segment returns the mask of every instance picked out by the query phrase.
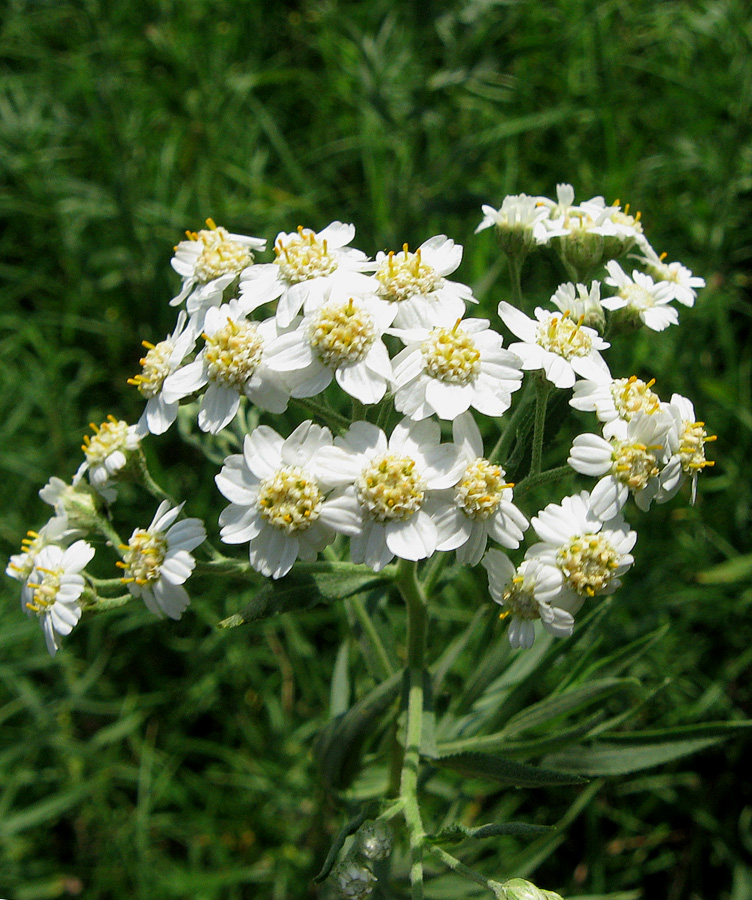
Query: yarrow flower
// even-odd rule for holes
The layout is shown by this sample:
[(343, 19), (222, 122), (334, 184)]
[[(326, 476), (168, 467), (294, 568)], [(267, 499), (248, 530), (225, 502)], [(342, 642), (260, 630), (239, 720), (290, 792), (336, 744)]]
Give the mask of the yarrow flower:
[(441, 532), (442, 511), (454, 502), (445, 492), (457, 483), (465, 467), (458, 447), (452, 444), (440, 444), (440, 427), (434, 419), (414, 422), (404, 418), (394, 429), (389, 440), (381, 429), (367, 422), (353, 422), (346, 435), (336, 438), (333, 447), (323, 447), (316, 458), (316, 465), (323, 481), (337, 489), (327, 502), (327, 519), (335, 530), (350, 536), (351, 559), (355, 562), (364, 562), (378, 572), (395, 557), (410, 560), (424, 559), (432, 555), (446, 535)]
[(566, 283), (559, 286), (550, 299), (564, 315), (569, 315), (574, 321), (582, 321), (583, 325), (602, 332), (605, 326), (605, 315), (600, 298), (600, 282), (594, 280), (589, 289), (583, 284)]
[(655, 383), (655, 379), (646, 382), (633, 375), (627, 378), (612, 379), (610, 373), (605, 371), (596, 379), (586, 379), (576, 382), (570, 404), (574, 408), (584, 411), (594, 411), (599, 421), (603, 423), (603, 434), (606, 439), (616, 435), (622, 427), (621, 423), (629, 422), (635, 414), (642, 413), (649, 416), (658, 416), (665, 415), (660, 398), (652, 389)]
[(488, 574), (489, 591), (493, 600), (504, 608), (499, 618), (509, 618), (508, 639), (512, 647), (528, 649), (533, 646), (535, 635), (534, 623), (539, 620), (546, 631), (557, 637), (565, 637), (572, 633), (575, 620), (570, 612), (556, 605), (561, 595), (563, 576), (559, 569), (545, 564), (535, 558), (527, 558), (516, 569), (506, 555), (499, 550), (491, 549), (486, 552), (482, 563)]
[(696, 420), (693, 404), (686, 398), (678, 394), (673, 394), (670, 401), (666, 406), (666, 411), (671, 417), (671, 427), (668, 433), (668, 446), (671, 456), (665, 468), (661, 482), (661, 490), (656, 500), (660, 503), (665, 502), (675, 495), (687, 477), (691, 482), (691, 504), (695, 503), (698, 474), (706, 468), (714, 466), (714, 462), (705, 458), (705, 444), (716, 440), (716, 436), (706, 434), (704, 422)]
[(267, 364), (271, 370), (282, 373), (289, 385), (293, 397), (309, 397), (320, 393), (335, 379), (343, 390), (363, 403), (372, 404), (382, 399), (392, 378), (392, 364), (381, 337), (396, 316), (396, 310), (372, 297), (350, 298), (327, 301), (300, 322), (294, 330), (282, 334), (268, 347)]
[(284, 381), (266, 366), (266, 349), (278, 334), (274, 318), (261, 323), (247, 320), (242, 305), (234, 299), (228, 304), (208, 310), (204, 324), (204, 346), (194, 361), (176, 370), (165, 379), (162, 390), (165, 404), (173, 404), (206, 386), (207, 390), (202, 397), (198, 420), (199, 427), (206, 432), (217, 434), (231, 422), (237, 413), (242, 393), (258, 406), (271, 412), (280, 413), (286, 409), (290, 394)]
[(319, 551), (333, 539), (334, 535), (327, 518), (323, 487), (316, 464), (321, 453), (332, 443), (330, 430), (306, 420), (286, 440), (268, 426), (260, 426), (244, 438), (243, 453), (228, 456), (215, 480), (220, 492), (231, 502), (220, 515), (221, 539), (230, 544), (249, 543), (250, 564), (262, 574), (277, 579), (287, 574), (296, 560), (313, 561)]
[(181, 277), (183, 281), (180, 293), (171, 301), (171, 305), (177, 305), (188, 299), (187, 310), (192, 318), (204, 311), (207, 305), (221, 302), (222, 293), (239, 275), (242, 271), (253, 264), (254, 252), (264, 250), (267, 242), (263, 239), (230, 233), (211, 219), (206, 219), (207, 229), (196, 232), (186, 232), (188, 240), (182, 241), (175, 247), (175, 255), (171, 262), (173, 268)]
[(442, 419), (454, 419), (471, 407), (486, 415), (499, 417), (511, 406), (511, 394), (522, 385), (519, 357), (502, 348), (502, 337), (490, 328), (487, 319), (457, 320), (452, 327), (417, 328), (391, 331), (407, 345), (394, 359), (394, 404), (396, 409), (414, 419), (423, 419), (435, 413)]
[(124, 572), (122, 580), (132, 595), (142, 598), (148, 610), (160, 617), (179, 619), (190, 603), (189, 595), (183, 585), (195, 568), (195, 559), (190, 553), (206, 539), (206, 532), (200, 518), (189, 518), (177, 521), (184, 504), (173, 507), (166, 499), (159, 506), (151, 523), (147, 529), (135, 529), (127, 545), (122, 545), (123, 559), (116, 563)]
[(530, 197), (523, 193), (518, 195), (510, 195), (504, 198), (502, 205), (498, 210), (486, 205), (482, 206), (484, 217), (475, 230), (476, 234), (490, 227), (495, 227), (497, 238), (504, 252), (510, 255), (526, 254), (539, 244), (547, 243), (549, 239), (547, 230), (542, 221), (549, 218), (549, 209), (535, 197)]
[(22, 606), (28, 615), (38, 617), (42, 626), (48, 651), (53, 656), (59, 648), (59, 636), (67, 636), (80, 619), (82, 612), (78, 602), (86, 584), (81, 573), (92, 559), (95, 552), (93, 547), (85, 541), (79, 540), (66, 549), (56, 545), (44, 546), (35, 556), (33, 568), (22, 590)]
[(640, 262), (650, 276), (657, 282), (665, 283), (668, 288), (669, 299), (674, 300), (688, 307), (693, 307), (697, 296), (697, 289), (705, 287), (706, 282), (703, 278), (693, 275), (692, 271), (678, 262), (665, 263), (666, 253), (660, 255), (644, 240), (640, 245), (642, 255), (633, 254), (630, 256)]
[(190, 330), (186, 330), (187, 318), (185, 311), (181, 310), (175, 329), (168, 337), (154, 345), (147, 341), (141, 342), (148, 352), (140, 361), (142, 372), (128, 379), (128, 383), (136, 387), (146, 400), (146, 406), (137, 426), (138, 433), (142, 435), (148, 432), (156, 435), (164, 433), (176, 419), (179, 404), (177, 400), (167, 403), (162, 391), (165, 379), (177, 370), (183, 360), (193, 349), (195, 342), (195, 337)]
[(412, 253), (405, 243), (401, 252), (377, 253), (375, 277), (377, 284), (376, 292), (379, 297), (396, 307), (395, 326), (403, 328), (428, 327), (439, 322), (455, 321), (465, 314), (465, 301), (475, 302), (470, 287), (449, 280), (445, 277), (455, 271), (461, 263), (463, 248), (444, 235), (437, 235), (424, 242)]
[(604, 522), (592, 510), (589, 492), (583, 491), (578, 494), (564, 498), (560, 504), (550, 503), (530, 521), (541, 542), (530, 547), (525, 555), (527, 559), (535, 558), (559, 570), (563, 576), (562, 588), (554, 604), (575, 614), (587, 598), (611, 594), (621, 585), (620, 577), (633, 563), (631, 551), (636, 541), (636, 533), (630, 530), (622, 517), (618, 515)]
[(359, 296), (373, 292), (377, 286), (373, 278), (363, 273), (373, 265), (361, 251), (347, 247), (355, 235), (355, 226), (335, 221), (318, 233), (302, 226), (290, 234), (281, 232), (275, 240), (274, 249), (277, 259), (272, 263), (253, 266), (245, 271), (240, 282), (240, 300), (247, 312), (265, 303), (278, 299), (276, 315), (278, 325), (282, 328), (288, 327), (303, 307), (307, 313), (319, 307), (326, 297)]
[(655, 283), (650, 276), (634, 269), (631, 279), (616, 261), (610, 260), (606, 266), (609, 276), (605, 279), (605, 283), (618, 289), (617, 295), (602, 300), (602, 305), (609, 310), (624, 310), (626, 314), (638, 319), (647, 327), (655, 331), (662, 331), (670, 325), (679, 323), (677, 310), (667, 305), (671, 301), (672, 291), (666, 282)]
[(474, 566), (479, 563), (486, 549), (489, 538), (510, 549), (518, 547), (528, 523), (527, 518), (513, 503), (513, 484), (506, 481), (504, 469), (488, 461), (483, 455), (482, 437), (472, 414), (465, 412), (454, 420), (453, 436), (465, 462), (465, 469), (451, 493), (453, 503), (437, 513), (435, 519), (439, 532), (446, 535), (436, 548), (442, 551), (456, 550), (458, 563)]
[(592, 329), (559, 312), (550, 312), (539, 307), (535, 309), (536, 322), (510, 304), (502, 300), (498, 308), (499, 315), (507, 326), (523, 342), (511, 344), (509, 350), (522, 360), (521, 368), (525, 370), (543, 369), (547, 379), (559, 388), (570, 388), (575, 384), (577, 374), (585, 378), (599, 379), (608, 368), (599, 351), (610, 346)]
[(26, 581), (32, 572), (37, 556), (44, 547), (51, 545), (65, 546), (80, 532), (76, 529), (69, 527), (67, 515), (63, 513), (54, 516), (37, 531), (28, 530), (26, 537), (21, 542), (21, 552), (10, 557), (5, 574), (19, 581)]
[(86, 458), (76, 473), (73, 480), (74, 485), (81, 480), (87, 471), (90, 485), (109, 502), (116, 498), (116, 490), (113, 485), (114, 481), (140, 447), (140, 438), (137, 426), (133, 425), (109, 415), (101, 425), (90, 423), (94, 436), (84, 435), (82, 449)]

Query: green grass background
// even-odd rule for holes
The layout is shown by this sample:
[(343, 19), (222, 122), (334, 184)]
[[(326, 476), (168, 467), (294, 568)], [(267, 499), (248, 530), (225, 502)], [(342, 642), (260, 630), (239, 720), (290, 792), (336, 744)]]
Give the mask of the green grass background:
[[(471, 283), (489, 312), (508, 294), (491, 234), (473, 235), (482, 202), (498, 206), (506, 193), (553, 194), (557, 182), (572, 182), (580, 199), (599, 193), (640, 210), (652, 245), (688, 265), (709, 282), (694, 309), (681, 309), (682, 327), (641, 338), (609, 358), (657, 381), (662, 397), (684, 393), (718, 439), (694, 509), (680, 500), (631, 520), (640, 533), (636, 564), (602, 628), (604, 652), (665, 624), (666, 632), (634, 672), (658, 692), (642, 715), (643, 726), (752, 717), (750, 585), (750, 292), (752, 282), (752, 21), (745, 0), (504, 2), (500, 0), (246, 2), (6, 0), (0, 12), (0, 445), (2, 562), (49, 513), (35, 494), (52, 473), (68, 479), (78, 466), (82, 432), (109, 412), (135, 421), (142, 403), (125, 381), (138, 367), (140, 339), (161, 340), (175, 320), (168, 303), (178, 283), (168, 264), (176, 240), (210, 216), (233, 231), (268, 237), (302, 224), (319, 229), (335, 218), (356, 223), (356, 245), (370, 254), (444, 232), (466, 247), (459, 279)], [(37, 625), (20, 614), (17, 584), (5, 580), (0, 619), (0, 894), (9, 900), (65, 897), (218, 900), (317, 897), (311, 882), (342, 814), (317, 780), (311, 747), (328, 714), (330, 676), (347, 619), (341, 607), (218, 633), (215, 623), (239, 608), (243, 588), (203, 587), (183, 621), (165, 626), (136, 605), (82, 623), (53, 662), (47, 657)], [(566, 894), (673, 900), (747, 900), (752, 894), (752, 800), (748, 742), (738, 739), (650, 773), (614, 779), (586, 796), (561, 846), (532, 873), (538, 883)], [(215, 524), (219, 507), (210, 465), (171, 434), (150, 443), (149, 454), (166, 483)], [(556, 821), (577, 791), (560, 789), (515, 800), (514, 814)], [(493, 794), (463, 797), (463, 815), (497, 816), (509, 801)], [(544, 257), (527, 271), (535, 288), (561, 276)], [(487, 870), (505, 875), (503, 854), (484, 858)]]

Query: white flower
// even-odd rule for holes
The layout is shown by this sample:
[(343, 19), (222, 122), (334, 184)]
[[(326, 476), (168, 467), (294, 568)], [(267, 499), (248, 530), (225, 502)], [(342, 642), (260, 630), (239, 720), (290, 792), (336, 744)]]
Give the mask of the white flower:
[(142, 373), (128, 379), (128, 383), (135, 386), (147, 401), (146, 406), (137, 426), (140, 435), (150, 432), (156, 435), (164, 433), (176, 419), (179, 404), (177, 400), (170, 403), (166, 402), (162, 390), (165, 379), (177, 369), (182, 361), (194, 347), (195, 338), (191, 330), (186, 330), (187, 318), (185, 311), (181, 310), (173, 333), (155, 345), (145, 341), (141, 342), (148, 352), (140, 361)]
[(564, 498), (560, 504), (550, 503), (530, 521), (541, 542), (529, 547), (525, 558), (535, 558), (559, 570), (563, 576), (562, 588), (555, 605), (576, 613), (586, 598), (613, 593), (621, 585), (620, 577), (633, 563), (631, 551), (636, 541), (636, 533), (630, 530), (620, 514), (605, 523), (592, 511), (589, 492), (583, 491), (578, 494)]
[(389, 440), (376, 425), (361, 421), (353, 423), (345, 436), (336, 438), (333, 447), (323, 447), (316, 459), (316, 465), (322, 479), (330, 486), (339, 488), (329, 499), (322, 516), (334, 529), (351, 537), (351, 557), (354, 562), (364, 562), (378, 572), (396, 556), (408, 560), (418, 560), (431, 556), (446, 536), (439, 529), (442, 513), (454, 501), (445, 491), (457, 483), (465, 467), (458, 446), (440, 443), (440, 426), (434, 419), (415, 422), (404, 418), (395, 428)]
[(122, 545), (123, 559), (116, 564), (124, 571), (123, 582), (134, 596), (140, 597), (151, 612), (160, 617), (180, 618), (191, 601), (183, 585), (195, 568), (195, 559), (190, 553), (206, 539), (205, 527), (199, 518), (188, 518), (176, 522), (184, 503), (172, 508), (169, 501), (163, 501), (158, 508), (148, 529), (135, 529), (127, 545)]
[(414, 252), (408, 251), (408, 245), (404, 244), (401, 252), (377, 253), (375, 277), (378, 283), (377, 295), (397, 308), (395, 323), (398, 327), (409, 328), (454, 322), (465, 314), (465, 301), (475, 302), (470, 288), (463, 284), (447, 280), (446, 276), (457, 270), (462, 258), (463, 247), (444, 235), (437, 235), (426, 241)]
[(669, 298), (689, 307), (693, 306), (697, 296), (697, 289), (705, 286), (705, 279), (693, 275), (692, 271), (678, 262), (665, 263), (666, 252), (660, 255), (645, 241), (639, 245), (643, 252), (642, 256), (634, 254), (630, 257), (637, 260), (647, 269), (647, 273), (656, 281), (666, 283), (669, 289)]
[(93, 547), (85, 541), (79, 540), (66, 549), (53, 545), (44, 546), (35, 557), (34, 566), (28, 579), (22, 590), (22, 606), (29, 615), (35, 615), (40, 619), (49, 653), (53, 656), (59, 648), (58, 635), (68, 635), (81, 618), (81, 610), (78, 601), (85, 587), (84, 577), (80, 574), (96, 553)]
[(475, 234), (494, 226), (502, 231), (518, 231), (528, 233), (535, 244), (537, 235), (542, 240), (546, 240), (545, 230), (537, 227), (545, 219), (549, 217), (549, 209), (539, 201), (538, 197), (532, 197), (523, 193), (518, 195), (509, 195), (504, 198), (501, 207), (497, 210), (487, 205), (482, 206), (484, 217), (475, 230)]
[(569, 402), (572, 407), (584, 411), (594, 411), (599, 421), (604, 423), (603, 432), (605, 438), (611, 438), (618, 433), (621, 427), (620, 422), (629, 422), (635, 414), (640, 412), (650, 416), (657, 415), (665, 415), (659, 396), (652, 389), (655, 379), (645, 382), (633, 375), (628, 378), (612, 379), (609, 372), (604, 371), (599, 378), (576, 381), (573, 395)]
[(537, 322), (506, 302), (502, 301), (498, 308), (499, 315), (507, 326), (523, 342), (510, 345), (509, 350), (522, 359), (522, 369), (527, 370), (543, 369), (547, 379), (559, 388), (573, 387), (577, 375), (587, 378), (599, 378), (607, 367), (599, 351), (610, 346), (592, 329), (584, 326), (559, 312), (551, 312), (538, 307), (535, 311)]
[(506, 555), (498, 550), (490, 549), (483, 558), (482, 563), (488, 574), (489, 590), (493, 600), (504, 608), (501, 618), (510, 617), (508, 639), (512, 647), (529, 649), (533, 645), (535, 636), (534, 622), (539, 619), (547, 631), (557, 637), (566, 637), (572, 633), (574, 620), (570, 612), (555, 605), (561, 594), (563, 575), (559, 569), (545, 565), (535, 558), (525, 559), (516, 570)]
[(397, 410), (416, 420), (425, 418), (434, 413), (442, 419), (453, 419), (471, 407), (486, 415), (499, 417), (511, 406), (511, 394), (522, 385), (519, 357), (502, 348), (502, 337), (490, 329), (488, 319), (466, 319), (455, 323), (453, 327), (415, 328), (407, 330), (391, 330), (407, 345), (394, 359), (394, 405)]
[(198, 419), (199, 428), (215, 435), (230, 423), (238, 411), (241, 393), (245, 395), (256, 405), (271, 412), (280, 413), (286, 409), (289, 396), (289, 391), (283, 379), (266, 365), (266, 348), (278, 334), (273, 318), (261, 323), (247, 320), (242, 306), (236, 299), (227, 304), (207, 311), (204, 326), (205, 345), (194, 361), (178, 369), (165, 379), (162, 391), (165, 403), (172, 404), (208, 385), (202, 398)]
[(308, 397), (320, 393), (335, 379), (342, 389), (363, 403), (374, 404), (384, 397), (392, 376), (392, 365), (381, 337), (394, 318), (396, 310), (372, 297), (350, 298), (328, 301), (301, 321), (295, 330), (280, 335), (268, 348), (267, 363), (271, 370), (283, 373), (294, 397)]
[(631, 279), (616, 261), (612, 260), (606, 264), (609, 275), (605, 280), (606, 284), (619, 289), (617, 295), (603, 300), (601, 305), (610, 310), (625, 309), (628, 313), (637, 318), (647, 327), (655, 331), (662, 331), (670, 325), (679, 323), (677, 310), (667, 305), (671, 301), (672, 292), (667, 282), (655, 283), (650, 276), (634, 269)]
[(208, 229), (197, 232), (186, 232), (188, 240), (182, 241), (175, 247), (175, 255), (171, 262), (173, 268), (181, 277), (183, 282), (181, 292), (171, 301), (171, 305), (178, 305), (188, 297), (188, 311), (192, 318), (208, 305), (221, 302), (222, 292), (235, 280), (242, 270), (252, 265), (254, 251), (263, 251), (267, 242), (263, 239), (230, 233), (225, 228), (216, 225), (212, 219), (206, 219)]
[(696, 421), (693, 404), (686, 398), (678, 394), (673, 394), (671, 400), (665, 407), (671, 418), (671, 428), (668, 434), (668, 444), (671, 457), (662, 474), (660, 491), (656, 499), (658, 503), (666, 502), (676, 494), (685, 478), (691, 478), (691, 503), (694, 504), (696, 498), (697, 480), (700, 471), (713, 466), (714, 462), (706, 459), (704, 445), (715, 440), (716, 436), (707, 434), (704, 427), (704, 422)]
[(52, 517), (38, 532), (30, 530), (22, 541), (21, 553), (11, 555), (5, 574), (19, 581), (26, 581), (30, 575), (38, 555), (43, 548), (50, 545), (64, 546), (80, 533), (77, 529), (69, 528), (67, 515), (63, 513)]
[(453, 502), (436, 515), (435, 520), (440, 533), (446, 535), (437, 546), (438, 551), (456, 550), (458, 563), (474, 566), (481, 560), (489, 537), (507, 548), (517, 548), (528, 525), (527, 519), (513, 503), (513, 484), (506, 482), (504, 470), (483, 457), (483, 444), (479, 429), (471, 413), (466, 412), (456, 418), (453, 424), (454, 443), (460, 447), (465, 469), (457, 484), (450, 492)]
[(263, 304), (279, 298), (276, 313), (278, 325), (286, 329), (303, 306), (307, 313), (318, 307), (327, 296), (355, 296), (374, 292), (375, 286), (373, 279), (362, 273), (373, 265), (361, 251), (347, 247), (355, 235), (355, 226), (335, 221), (318, 233), (301, 226), (295, 233), (278, 233), (274, 247), (276, 259), (273, 263), (253, 266), (244, 272), (240, 282), (240, 300), (248, 312)]
[(90, 485), (110, 503), (116, 498), (116, 489), (112, 486), (114, 481), (140, 447), (140, 438), (138, 427), (109, 415), (101, 425), (90, 424), (95, 436), (84, 435), (82, 449), (86, 458), (73, 477), (73, 487), (79, 482), (87, 471)]
[(667, 461), (667, 433), (670, 421), (666, 415), (650, 415), (640, 412), (633, 416), (610, 441), (593, 434), (584, 434), (576, 436), (567, 462), (578, 473), (594, 476), (602, 476), (591, 492), (590, 507), (594, 514), (604, 521), (610, 520), (620, 512), (631, 491), (638, 507), (646, 512), (661, 487), (661, 473)]
[(589, 290), (584, 284), (562, 283), (550, 299), (559, 309), (563, 313), (570, 316), (574, 321), (582, 321), (583, 325), (603, 331), (605, 324), (605, 315), (600, 299), (600, 282), (593, 281)]
[(220, 514), (221, 540), (231, 544), (250, 542), (249, 555), (251, 565), (259, 572), (276, 579), (286, 575), (298, 557), (306, 561), (313, 561), (319, 551), (333, 539), (334, 535), (325, 518), (324, 492), (316, 468), (319, 455), (332, 443), (330, 429), (305, 421), (286, 440), (268, 426), (259, 426), (245, 438), (243, 453), (229, 456), (215, 480), (220, 492), (232, 503)]
[(96, 513), (96, 505), (95, 494), (89, 486), (79, 481), (69, 484), (54, 475), (38, 493), (43, 501), (54, 507), (57, 517), (67, 517), (72, 522), (90, 519), (92, 515)]

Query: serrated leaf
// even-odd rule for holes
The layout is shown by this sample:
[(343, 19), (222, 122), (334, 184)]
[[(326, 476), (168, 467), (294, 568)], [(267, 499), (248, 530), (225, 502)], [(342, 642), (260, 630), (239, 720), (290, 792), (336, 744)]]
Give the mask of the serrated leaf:
[(481, 753), (467, 752), (438, 757), (430, 760), (432, 764), (451, 769), (469, 777), (479, 777), (499, 783), (519, 787), (537, 787), (567, 784), (582, 783), (587, 780), (574, 773), (535, 766)]
[(374, 723), (382, 714), (399, 694), (403, 678), (403, 672), (398, 672), (372, 690), (343, 714), (330, 721), (319, 734), (316, 743), (315, 751), (322, 774), (328, 785), (337, 790), (347, 787), (357, 773), (364, 742), (374, 731)]
[(497, 824), (492, 823), (476, 827), (468, 827), (458, 823), (454, 823), (435, 834), (426, 836), (426, 840), (431, 843), (458, 843), (468, 838), (482, 839), (496, 836), (509, 835), (517, 836), (538, 835), (552, 830), (552, 826), (543, 826), (518, 822), (511, 822), (507, 823)]
[(391, 579), (382, 572), (377, 574), (367, 566), (350, 563), (325, 561), (313, 563), (297, 563), (288, 575), (278, 580), (271, 580), (259, 589), (242, 611), (220, 622), (218, 627), (227, 628), (256, 621), (285, 612), (306, 610), (316, 605), (339, 601), (371, 588), (380, 583), (388, 583)]

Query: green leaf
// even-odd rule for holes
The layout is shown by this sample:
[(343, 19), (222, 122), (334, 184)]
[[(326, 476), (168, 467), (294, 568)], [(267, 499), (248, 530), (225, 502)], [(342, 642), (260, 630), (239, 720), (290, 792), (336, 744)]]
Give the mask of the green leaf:
[(746, 554), (728, 560), (697, 575), (697, 580), (703, 584), (729, 584), (749, 580), (752, 576), (752, 554)]
[(339, 790), (348, 786), (357, 773), (361, 754), (365, 742), (376, 730), (375, 722), (399, 694), (403, 678), (403, 672), (398, 672), (372, 690), (343, 714), (330, 721), (318, 735), (315, 751), (323, 777), (330, 787)]
[(256, 621), (285, 612), (306, 610), (316, 605), (342, 600), (355, 594), (367, 590), (377, 584), (390, 582), (391, 578), (383, 572), (375, 573), (367, 566), (344, 562), (297, 563), (288, 575), (278, 580), (271, 580), (256, 593), (242, 611), (218, 623), (219, 628), (228, 628)]
[(328, 876), (335, 864), (338, 856), (347, 839), (350, 835), (355, 833), (366, 820), (369, 814), (368, 807), (365, 807), (357, 816), (346, 823), (337, 835), (328, 853), (321, 870), (313, 879), (314, 883), (322, 883)]
[(556, 785), (582, 783), (587, 780), (574, 773), (533, 766), (509, 760), (501, 757), (471, 752), (438, 757), (430, 760), (432, 764), (451, 769), (467, 776), (483, 778), (497, 783), (522, 787), (538, 787)]
[(434, 844), (443, 843), (458, 843), (467, 838), (483, 839), (490, 837), (505, 835), (521, 836), (532, 835), (538, 835), (552, 830), (553, 826), (544, 826), (518, 822), (511, 822), (499, 824), (489, 824), (471, 828), (458, 823), (454, 823), (435, 834), (426, 836), (426, 841)]
[(332, 676), (330, 692), (330, 716), (335, 717), (347, 711), (350, 703), (349, 651), (349, 642), (346, 638), (339, 647)]

